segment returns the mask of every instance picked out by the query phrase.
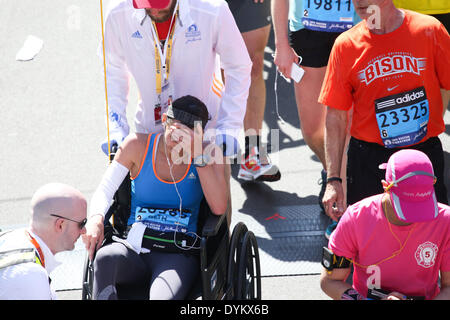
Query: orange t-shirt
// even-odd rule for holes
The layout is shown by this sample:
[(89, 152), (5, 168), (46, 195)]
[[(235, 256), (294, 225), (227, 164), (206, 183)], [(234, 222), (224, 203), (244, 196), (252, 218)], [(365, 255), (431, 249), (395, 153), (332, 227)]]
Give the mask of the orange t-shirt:
[[(371, 33), (364, 20), (337, 38), (331, 53), (319, 100), (319, 102), (330, 107), (342, 110), (348, 110), (354, 107), (351, 129), (351, 135), (358, 139), (387, 146), (395, 141), (390, 147), (397, 147), (415, 144), (440, 134), (446, 129), (442, 116), (443, 108), (440, 88), (450, 89), (450, 36), (440, 22), (432, 17), (406, 10), (405, 15), (402, 25), (392, 32), (381, 35)], [(397, 135), (404, 129), (414, 123), (415, 127), (409, 135)]]

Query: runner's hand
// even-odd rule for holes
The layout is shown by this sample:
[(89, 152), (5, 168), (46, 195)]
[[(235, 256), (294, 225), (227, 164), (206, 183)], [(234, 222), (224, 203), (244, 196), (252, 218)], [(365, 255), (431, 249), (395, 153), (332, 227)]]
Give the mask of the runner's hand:
[[(194, 131), (185, 125), (179, 122), (175, 122), (170, 126), (171, 134), (171, 139), (177, 143), (184, 151), (190, 159), (194, 153)], [(176, 159), (172, 159), (173, 163), (178, 163)], [(178, 150), (180, 149), (175, 149)]]
[(291, 73), (292, 63), (298, 63), (299, 59), (299, 57), (291, 47), (287, 45), (283, 45), (285, 46), (277, 46), (275, 51), (274, 58), (274, 62), (278, 69), (286, 78), (291, 79)]
[(96, 214), (89, 218), (87, 223), (85, 227), (86, 229), (86, 233), (82, 235), (82, 239), (88, 252), (90, 261), (93, 261), (95, 251), (99, 249), (103, 241), (104, 235), (104, 218), (101, 214)]
[(337, 222), (339, 217), (341, 217), (345, 210), (344, 198), (344, 194), (342, 184), (336, 180), (331, 182), (327, 183), (326, 189), (322, 200), (325, 210), (326, 214), (333, 220)]

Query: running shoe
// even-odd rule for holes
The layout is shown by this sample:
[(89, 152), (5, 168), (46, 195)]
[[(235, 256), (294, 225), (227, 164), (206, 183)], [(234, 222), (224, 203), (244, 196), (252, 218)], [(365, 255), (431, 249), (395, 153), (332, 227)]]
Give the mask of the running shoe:
[(265, 181), (272, 182), (280, 180), (281, 176), (280, 172), (277, 166), (272, 164), (267, 161), (265, 164), (261, 162), (258, 150), (257, 146), (251, 148), (248, 157), (244, 159), (245, 156), (242, 157), (242, 161), (238, 175), (238, 179), (245, 181)]
[(327, 228), (325, 232), (325, 237), (329, 240), (332, 233), (336, 228), (337, 227), (337, 223), (336, 221), (332, 221), (330, 225)]

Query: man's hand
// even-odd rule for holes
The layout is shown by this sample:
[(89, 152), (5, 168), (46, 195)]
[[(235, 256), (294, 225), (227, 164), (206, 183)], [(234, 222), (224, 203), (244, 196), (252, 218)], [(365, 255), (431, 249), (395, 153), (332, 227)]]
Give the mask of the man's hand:
[(343, 188), (341, 183), (337, 181), (334, 181), (327, 183), (326, 189), (322, 200), (325, 210), (326, 214), (333, 220), (337, 222), (344, 212), (345, 211), (344, 196)]
[(104, 217), (100, 214), (96, 214), (89, 218), (87, 223), (85, 227), (86, 229), (86, 233), (82, 235), (82, 239), (85, 245), (89, 255), (89, 259), (93, 262), (95, 251), (99, 249), (103, 241), (104, 235)]
[[(128, 134), (126, 130), (122, 128), (118, 127), (115, 128), (111, 129), (110, 130), (110, 136), (109, 134), (110, 140), (110, 148), (112, 151), (113, 145), (116, 145), (118, 148)], [(108, 148), (108, 140), (106, 139), (102, 142), (101, 147), (102, 151), (107, 155), (109, 155)]]

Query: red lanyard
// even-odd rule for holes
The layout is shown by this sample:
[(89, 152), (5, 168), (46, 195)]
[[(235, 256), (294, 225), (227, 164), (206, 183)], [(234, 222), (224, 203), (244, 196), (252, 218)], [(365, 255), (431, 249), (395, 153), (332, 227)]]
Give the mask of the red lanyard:
[(41, 261), (41, 265), (45, 268), (45, 259), (42, 251), (40, 246), (36, 240), (36, 239), (32, 237), (30, 233), (27, 230), (26, 233), (29, 238), (30, 242), (31, 242), (38, 252), (39, 258), (38, 256), (40, 263)]

